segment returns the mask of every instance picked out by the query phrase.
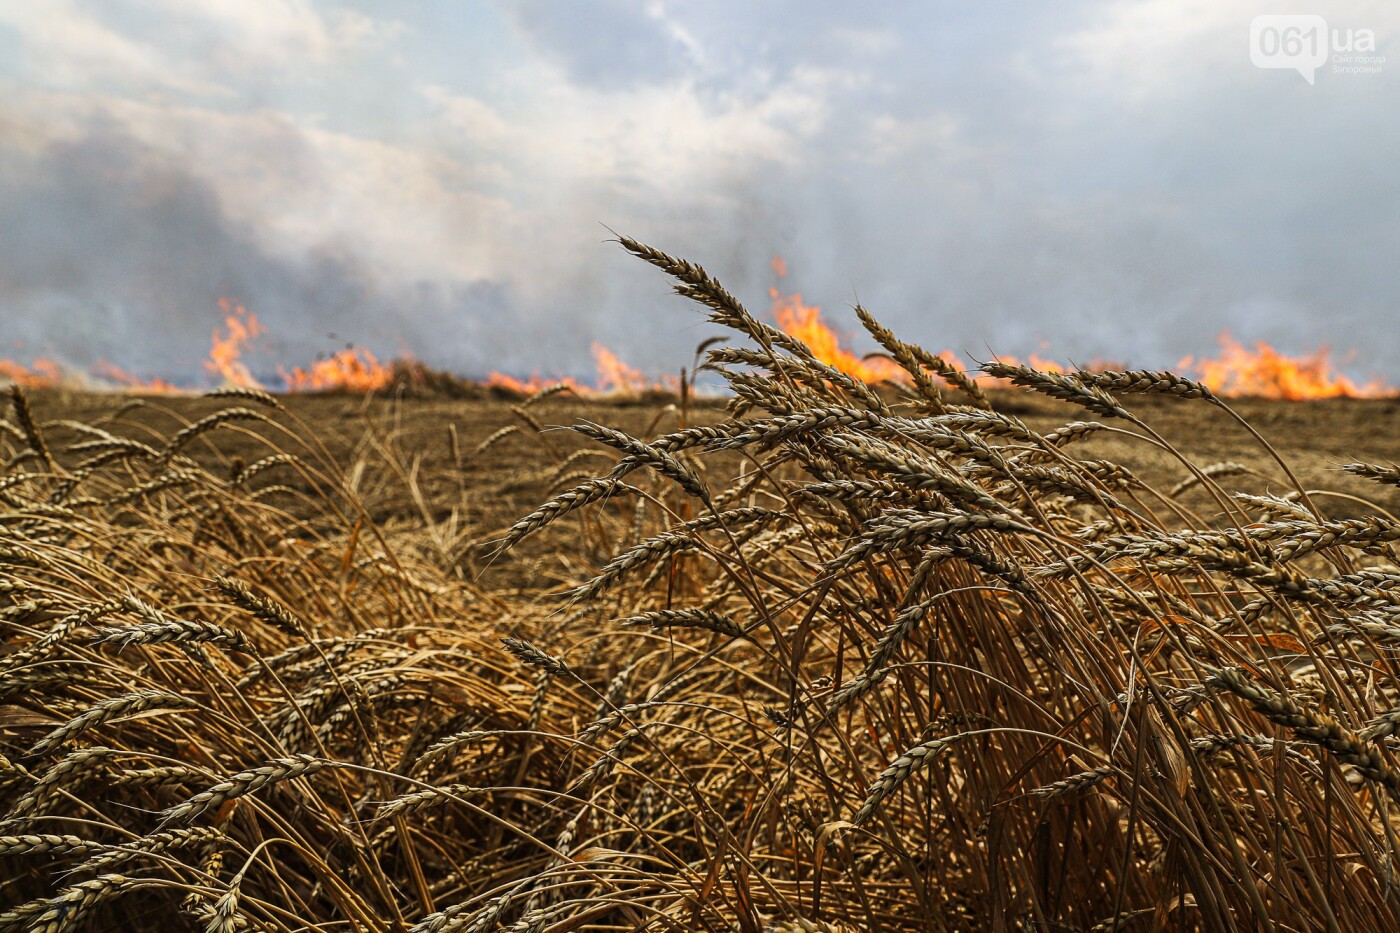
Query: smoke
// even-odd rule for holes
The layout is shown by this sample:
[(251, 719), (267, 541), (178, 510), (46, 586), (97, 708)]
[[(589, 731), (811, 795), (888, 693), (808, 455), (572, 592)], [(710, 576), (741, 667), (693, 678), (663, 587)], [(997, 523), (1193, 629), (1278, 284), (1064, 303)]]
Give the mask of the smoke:
[(97, 118), (69, 139), (54, 142), (31, 154), (0, 148), (0, 216), (5, 217), (7, 246), (0, 268), (0, 306), (7, 309), (4, 337), (17, 356), (50, 356), (82, 369), (104, 359), (136, 372), (184, 379), (200, 373), (213, 330), (222, 324), (220, 298), (231, 298), (253, 310), (268, 329), (249, 365), (273, 373), (278, 363), (300, 363), (349, 343), (413, 354), (433, 364), (483, 372), (501, 358), (506, 338), (498, 325), (511, 318), (509, 287), (499, 282), (438, 277), (416, 280), (375, 275), (376, 264), (347, 244), (324, 241), (302, 251), (270, 248), (257, 225), (228, 215), (216, 190), (178, 160), (127, 134), (112, 121)]
[[(56, 355), (80, 367), (102, 358), (133, 371), (177, 378), (198, 374), (223, 296), (242, 302), (269, 327), (260, 344), (269, 370), (358, 342), (383, 357), (405, 352), (454, 371), (587, 374), (594, 339), (650, 372), (674, 371), (713, 330), (669, 295), (665, 280), (607, 242), (612, 228), (704, 264), (759, 311), (766, 305), (770, 257), (783, 254), (793, 274), (784, 282), (851, 328), (843, 308), (859, 300), (900, 333), (933, 348), (1163, 366), (1210, 350), (1220, 329), (1295, 353), (1326, 343), (1359, 349), (1352, 371), (1400, 379), (1400, 281), (1388, 273), (1400, 236), (1393, 220), (1400, 197), (1387, 155), (1400, 145), (1396, 84), (1386, 75), (1320, 75), (1314, 87), (1292, 73), (1253, 69), (1243, 42), (1255, 9), (1248, 3), (1012, 5), (994, 9), (889, 4), (866, 16), (845, 5), (609, 2), (582, 13), (571, 5), (532, 3), (479, 9), (461, 26), (425, 19), (390, 25), (313, 3), (259, 6), (246, 31), (196, 31), (218, 47), (199, 62), (135, 0), (143, 17), (59, 4), (86, 29), (41, 30), (29, 16), (12, 21), (21, 51), (0, 68), (0, 356)], [(1327, 13), (1336, 24), (1374, 27), (1384, 52), (1400, 15), (1384, 5), (1350, 2)], [(207, 0), (212, 22), (242, 22), (241, 7)], [(244, 75), (211, 67), (256, 54), (260, 67)]]

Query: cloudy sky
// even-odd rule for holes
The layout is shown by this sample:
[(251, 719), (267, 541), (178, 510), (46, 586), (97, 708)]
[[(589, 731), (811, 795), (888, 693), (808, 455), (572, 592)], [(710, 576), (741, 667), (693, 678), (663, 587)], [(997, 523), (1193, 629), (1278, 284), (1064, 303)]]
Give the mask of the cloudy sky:
[[(0, 356), (56, 355), (81, 366), (100, 358), (143, 372), (177, 377), (198, 374), (222, 296), (235, 296), (266, 323), (265, 359), (294, 364), (351, 342), (466, 372), (588, 373), (588, 343), (599, 339), (642, 368), (673, 371), (712, 330), (668, 291), (661, 276), (608, 243), (610, 227), (704, 264), (755, 307), (766, 307), (772, 255), (788, 259), (790, 284), (848, 328), (857, 298), (908, 339), (976, 354), (1041, 352), (1081, 362), (1099, 356), (1155, 367), (1211, 348), (1220, 329), (1296, 352), (1324, 343), (1357, 350), (1350, 370), (1400, 381), (1400, 119), (1400, 5), (1390, 0), (1301, 4), (1188, 0), (854, 4), (821, 0), (597, 0), (336, 2), (324, 0), (0, 0)], [(1249, 23), (1258, 13), (1323, 13), (1337, 35), (1368, 28), (1386, 62), (1377, 75), (1261, 70), (1250, 63)]]

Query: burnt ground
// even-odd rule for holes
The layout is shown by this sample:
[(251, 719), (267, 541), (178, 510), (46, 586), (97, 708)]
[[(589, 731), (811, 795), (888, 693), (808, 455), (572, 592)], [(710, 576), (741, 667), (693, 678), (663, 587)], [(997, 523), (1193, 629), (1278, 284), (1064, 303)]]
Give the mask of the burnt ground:
[[(271, 413), (297, 435), (315, 439), (305, 459), (337, 464), (351, 479), (376, 521), (391, 529), (431, 530), (432, 546), (459, 563), (462, 575), (490, 589), (529, 589), (581, 574), (581, 565), (601, 559), (563, 527), (530, 540), (522, 553), (484, 567), (480, 547), (576, 476), (605, 474), (614, 457), (604, 448), (561, 428), (586, 418), (644, 437), (725, 416), (722, 401), (692, 401), (685, 412), (664, 399), (631, 402), (588, 400), (562, 395), (536, 402), (527, 413), (546, 429), (542, 434), (519, 414), (519, 400), (483, 395), (477, 398), (308, 395), (283, 397), (286, 413)], [(1230, 404), (1274, 446), (1309, 490), (1328, 490), (1315, 501), (1338, 518), (1369, 509), (1348, 497), (1359, 496), (1400, 513), (1400, 490), (1378, 486), (1340, 472), (1341, 463), (1400, 463), (1400, 399), (1287, 402), (1239, 399)], [(1138, 396), (1128, 406), (1175, 447), (1201, 467), (1233, 460), (1259, 473), (1231, 476), (1226, 488), (1283, 493), (1289, 488), (1267, 451), (1225, 413), (1200, 402)], [(33, 407), (58, 444), (79, 437), (63, 421), (98, 423), (113, 433), (147, 439), (161, 438), (218, 409), (248, 403), (231, 398), (105, 396), (52, 390), (32, 392)], [(1103, 432), (1069, 449), (1078, 457), (1117, 461), (1154, 488), (1165, 491), (1189, 475), (1180, 462), (1152, 445), (1119, 433)], [(230, 471), (267, 455), (269, 448), (299, 450), (293, 438), (269, 426), (254, 423), (229, 426), (193, 443), (187, 451), (212, 469)], [(1073, 406), (1021, 392), (996, 394), (997, 408), (1045, 431), (1074, 420), (1100, 420)], [(602, 456), (583, 456), (553, 477), (572, 452), (595, 448)], [(482, 442), (512, 425), (518, 428), (481, 449)], [(273, 481), (296, 486), (297, 477), (279, 473)], [(724, 472), (737, 463), (711, 462), (710, 470)], [(1212, 506), (1202, 495), (1194, 503), (1208, 516)]]

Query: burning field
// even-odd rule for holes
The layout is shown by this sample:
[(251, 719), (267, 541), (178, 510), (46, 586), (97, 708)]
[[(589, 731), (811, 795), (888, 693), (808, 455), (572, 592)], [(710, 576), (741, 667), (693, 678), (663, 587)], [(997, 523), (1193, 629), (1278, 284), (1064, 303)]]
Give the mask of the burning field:
[[(1400, 518), (1400, 399), (1332, 371), (1325, 354), (1299, 360), (1230, 342), (1216, 360), (1184, 361), (1181, 374), (1000, 359), (971, 374), (955, 358), (906, 343), (859, 309), (876, 354), (857, 355), (800, 296), (774, 289), (773, 325), (754, 316), (702, 268), (625, 239), (728, 334), (700, 351), (724, 392), (697, 396), (686, 377), (657, 382), (598, 347), (595, 381), (452, 377), (355, 347), (269, 380), (247, 362), (261, 325), (231, 301), (211, 344), (207, 395), (110, 371), (82, 374), (37, 360), (0, 369), (14, 385), (0, 438), (0, 930), (150, 929), (169, 922), (209, 930), (764, 930), (1397, 928), (1393, 857), (1400, 774), (1393, 738), (1400, 730)], [(80, 391), (94, 381), (133, 387), (128, 395)]]
[[(25, 387), (111, 390), (164, 395), (190, 394), (212, 386), (295, 394), (333, 392), (363, 393), (413, 389), (472, 395), (474, 389), (496, 390), (499, 396), (526, 396), (546, 390), (563, 389), (582, 397), (633, 398), (651, 393), (676, 394), (682, 379), (671, 375), (653, 377), (626, 363), (613, 351), (595, 340), (590, 348), (595, 370), (594, 378), (519, 376), (494, 371), (477, 380), (431, 370), (408, 355), (382, 362), (371, 349), (351, 344), (301, 366), (268, 365), (260, 358), (258, 342), (268, 331), (258, 317), (232, 298), (221, 298), (208, 354), (198, 378), (175, 382), (159, 377), (142, 377), (102, 359), (84, 369), (47, 356), (30, 360), (0, 359), (0, 380)], [(1224, 396), (1290, 400), (1333, 398), (1390, 398), (1400, 396), (1400, 390), (1379, 379), (1355, 380), (1339, 370), (1326, 346), (1293, 358), (1260, 341), (1247, 348), (1226, 331), (1217, 335), (1217, 355), (1187, 356), (1174, 369)], [(859, 354), (824, 319), (820, 307), (806, 303), (801, 293), (780, 289), (788, 273), (785, 261), (775, 256), (771, 264), (775, 283), (769, 288), (770, 315), (780, 331), (803, 342), (815, 358), (845, 374), (870, 383), (912, 384), (908, 369), (885, 353)], [(984, 388), (1011, 388), (1009, 381), (967, 368), (960, 353), (946, 349), (937, 358)], [(1066, 365), (1032, 353), (1024, 362), (1043, 371), (1063, 374), (1080, 370), (1122, 370), (1123, 364), (1096, 360), (1084, 366)], [(1016, 357), (1002, 357), (999, 362), (1021, 363)]]

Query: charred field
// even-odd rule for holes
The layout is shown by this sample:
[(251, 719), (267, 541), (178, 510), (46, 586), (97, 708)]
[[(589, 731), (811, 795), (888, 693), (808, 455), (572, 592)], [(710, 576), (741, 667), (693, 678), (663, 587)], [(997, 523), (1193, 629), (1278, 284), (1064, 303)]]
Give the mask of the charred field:
[(0, 441), (0, 930), (150, 929), (165, 923), (206, 930), (447, 930), (1394, 929), (1400, 922), (1394, 866), (1400, 775), (1393, 738), (1400, 730), (1399, 399), (1224, 400), (1190, 379), (1146, 372), (1049, 373), (1006, 363), (995, 374), (1024, 388), (982, 393), (962, 373), (868, 321), (867, 328), (908, 376), (900, 386), (870, 385), (814, 358), (799, 341), (755, 320), (703, 270), (629, 241), (628, 249), (677, 278), (734, 340), (710, 351), (734, 394), (724, 399), (597, 400), (557, 394), (455, 398), (432, 392), (271, 396), (247, 389), (208, 397), (91, 395), (51, 389), (10, 394)]

